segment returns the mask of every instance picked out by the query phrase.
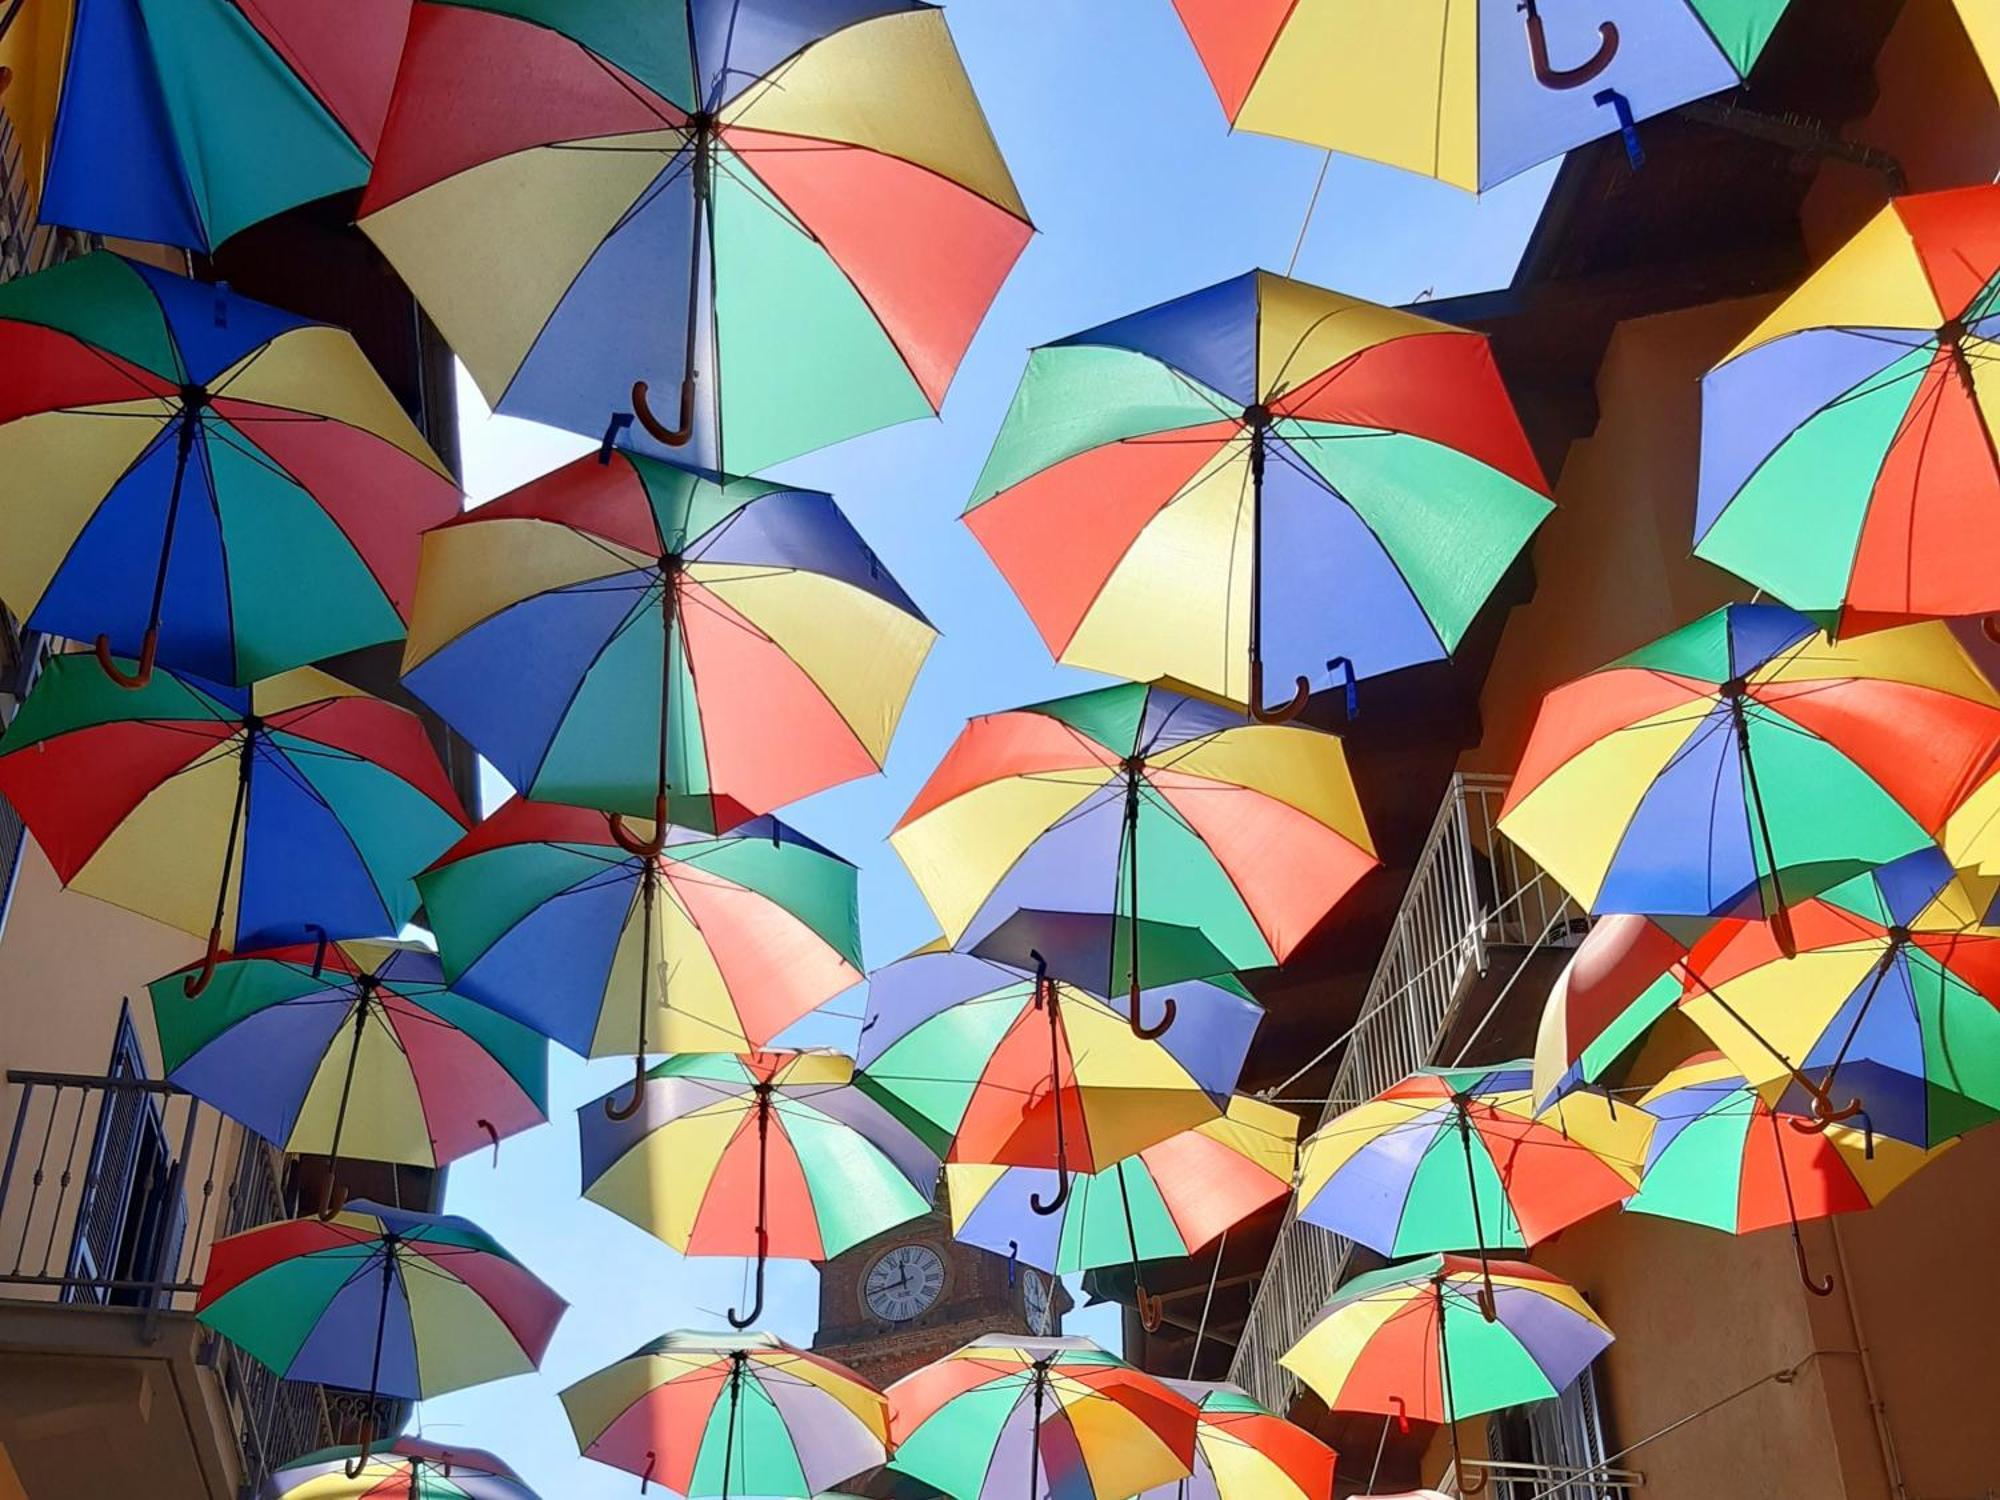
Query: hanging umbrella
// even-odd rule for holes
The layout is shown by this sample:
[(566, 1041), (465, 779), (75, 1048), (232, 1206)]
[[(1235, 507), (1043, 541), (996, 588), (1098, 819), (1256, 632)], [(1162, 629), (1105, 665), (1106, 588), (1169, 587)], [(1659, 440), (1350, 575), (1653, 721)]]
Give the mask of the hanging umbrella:
[(1297, 1160), (1297, 1117), (1247, 1095), (1236, 1095), (1222, 1117), (1181, 1132), (1099, 1172), (1077, 1177), (1060, 1214), (1044, 1216), (1032, 1210), (1032, 1200), (1056, 1197), (1062, 1186), (1052, 1169), (954, 1162), (944, 1170), (955, 1238), (1059, 1275), (1130, 1264), (1133, 1272), (1139, 1310), (1149, 1329), (1157, 1327), (1161, 1307), (1146, 1291), (1140, 1262), (1183, 1258), (1205, 1248), (1238, 1223), (1289, 1198)]
[[(826, 495), (759, 481), (717, 478), (610, 451), (581, 459), (442, 526), (425, 537), (419, 600), (405, 659), (406, 684), (473, 743), (524, 795), (715, 830), (880, 768), (911, 686), (936, 633)], [(508, 694), (491, 691), (497, 674), (516, 684)]]
[(930, 1209), (939, 1173), (938, 1156), (872, 1096), (852, 1086), (853, 1062), (844, 1055), (816, 1052), (758, 1052), (749, 1055), (685, 1054), (669, 1058), (645, 1074), (636, 1111), (611, 1118), (588, 1104), (579, 1110), (583, 1195), (658, 1237), (684, 1255), (755, 1256), (755, 1303), (747, 1314), (728, 1313), (733, 1327), (749, 1328), (762, 1313), (766, 1258), (772, 1256), (823, 1262)]
[(1126, 683), (971, 720), (890, 837), (952, 944), (1024, 966), (1040, 951), (1055, 975), (1101, 994), (1125, 993), (1133, 1031), (1155, 1036), (1174, 1021), (1171, 997), (1158, 1024), (1142, 1022), (1137, 993), (1145, 987), (1280, 963), (1377, 862), (1338, 739), (1311, 730), (1252, 724), (1232, 709), (1142, 684)]
[(1532, 1091), (1537, 1107), (1545, 1109), (1562, 1096), (1603, 1079), (1619, 1058), (1633, 1048), (1648, 1029), (1677, 1006), (1684, 987), (1678, 966), (1702, 924), (1690, 922), (1681, 930), (1643, 916), (1613, 913), (1598, 920), (1575, 950), (1551, 989), (1539, 1021), (1532, 1073)]
[(965, 1500), (1052, 1500), (1118, 1500), (1189, 1475), (1195, 1460), (1197, 1412), (1190, 1400), (1082, 1338), (1021, 1339), (990, 1334), (896, 1381), (888, 1390), (896, 1450), (890, 1468)]
[(561, 1397), (583, 1455), (640, 1476), (642, 1493), (654, 1481), (689, 1500), (733, 1500), (805, 1495), (882, 1464), (888, 1452), (890, 1417), (884, 1397), (854, 1372), (818, 1354), (797, 1349), (766, 1333), (720, 1334), (681, 1331), (668, 1334), (564, 1390)]
[(172, 973), (148, 986), (168, 1081), (240, 1122), (291, 1155), (324, 1154), (330, 1203), (336, 1163), (343, 1157), (435, 1168), (547, 1120), (547, 1053), (545, 1040), (527, 1028), (449, 990), (436, 955), (414, 944), (348, 941), (270, 950), (220, 962), (205, 1003), (190, 1007), (184, 998), (191, 971)]
[(1973, 615), (2000, 610), (2000, 460), (1992, 429), (2000, 410), (1984, 405), (1975, 375), (2000, 352), (2000, 187), (1984, 186), (1892, 200), (1704, 378), (1702, 461), (1695, 552), (1801, 610), (1865, 617)]
[[(965, 515), (969, 527), (1015, 588), (1050, 650), (1062, 661), (1137, 680), (1167, 677), (1243, 704), (1262, 718), (1295, 716), (1325, 672), (1368, 676), (1448, 656), (1550, 508), (1545, 483), (1482, 335), (1256, 271), (1036, 350)], [(1265, 663), (1297, 681), (1291, 706), (1268, 713), (1262, 684)]]
[(632, 1052), (640, 1079), (647, 1051), (749, 1052), (765, 1045), (787, 1026), (861, 978), (856, 868), (775, 819), (759, 818), (719, 837), (668, 826), (656, 854), (628, 852), (601, 814), (514, 798), (447, 852), (418, 879), (428, 918), (438, 936), (446, 976), (453, 987), (588, 1057)]
[(1555, 0), (1390, 6), (1243, 4), (1238, 0), (1174, 0), (1233, 127), (1298, 140), (1481, 191), (1597, 138), (1623, 132), (1634, 161), (1642, 161), (1634, 123), (1746, 81), (1789, 0), (1605, 0), (1584, 6)]
[(1197, 1405), (1198, 1413), (1196, 1452), (1192, 1476), (1145, 1492), (1138, 1500), (1332, 1500), (1336, 1453), (1304, 1430), (1266, 1410), (1243, 1390), (1231, 1384), (1169, 1380), (1165, 1384)]
[(2000, 750), (2000, 699), (1945, 627), (1934, 622), (1833, 642), (1804, 617), (1777, 605), (1730, 605), (1547, 695), (1499, 819), (1500, 829), (1591, 911), (1710, 917), (1760, 909), (1785, 943), (1786, 907), (1866, 870), (1926, 848)]
[(1996, 93), (2000, 93), (2000, 13), (1996, 13), (1987, 0), (1955, 0), (1956, 10), (1969, 39), (1989, 79), (1994, 81)]
[[(10, 541), (0, 552), (0, 597), (34, 629), (96, 644), (107, 673), (113, 653), (137, 659), (140, 683), (158, 662), (218, 682), (242, 684), (339, 653), (403, 637), (417, 572), (417, 532), (458, 512), (457, 486), (346, 332), (103, 252), (0, 286), (0, 469), (11, 477), (0, 497), (0, 521)], [(217, 0), (188, 0), (186, 10), (233, 9)]]
[(364, 1456), (357, 1446), (329, 1448), (288, 1462), (284, 1468), (268, 1477), (259, 1493), (262, 1500), (538, 1500), (536, 1496), (507, 1465), (489, 1453), (476, 1449), (451, 1447), (406, 1436)]
[(204, 989), (223, 951), (398, 932), (418, 909), (413, 876), (465, 829), (458, 800), (416, 716), (307, 667), (237, 690), (160, 672), (135, 691), (119, 688), (87, 657), (69, 654), (50, 661), (0, 743), (0, 793), (17, 809), (65, 885), (209, 940), (204, 964), (185, 983), (190, 997)]
[(413, 1212), (357, 1199), (328, 1220), (306, 1219), (269, 1224), (215, 1242), (197, 1304), (197, 1318), (281, 1377), (367, 1392), (362, 1443), (344, 1472), (357, 1478), (371, 1451), (376, 1398), (420, 1400), (537, 1368), (566, 1304), (486, 1233), (461, 1217)]
[(208, 252), (244, 227), (297, 205), (360, 187), (367, 179), (409, 20), (410, 0), (349, 0), (334, 14), (312, 0), (53, 0), (67, 15), (70, 35), (41, 216), (44, 222)]
[[(495, 409), (594, 435), (617, 413), (636, 410), (646, 431), (704, 467), (748, 472), (861, 432), (933, 413), (991, 299), (1033, 232), (938, 10), (917, 0), (770, 0), (750, 8), (727, 0), (671, 0), (629, 14), (523, 8), (516, 0), (419, 0), (360, 225), (420, 298)], [(660, 420), (647, 407), (648, 385), (665, 395)]]

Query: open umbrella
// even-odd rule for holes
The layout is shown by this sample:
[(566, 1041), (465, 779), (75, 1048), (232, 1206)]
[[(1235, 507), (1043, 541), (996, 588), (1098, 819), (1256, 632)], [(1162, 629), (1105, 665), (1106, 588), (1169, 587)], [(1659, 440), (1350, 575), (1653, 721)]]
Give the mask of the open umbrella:
[(890, 835), (951, 943), (1026, 967), (1040, 951), (1054, 974), (1101, 994), (1125, 994), (1134, 1033), (1155, 1036), (1172, 1024), (1176, 1004), (1170, 997), (1157, 1024), (1143, 1022), (1137, 993), (1146, 987), (1280, 963), (1377, 862), (1338, 739), (1307, 728), (1254, 724), (1231, 708), (1142, 684), (1125, 684), (973, 719)]
[(1593, 139), (1623, 131), (1637, 159), (1633, 122), (1743, 83), (1785, 11), (1788, 0), (1514, 0), (1461, 0), (1382, 7), (1358, 0), (1302, 5), (1216, 0), (1174, 0), (1230, 121), (1237, 128), (1294, 139), (1382, 162), (1478, 192)]
[[(1313, 682), (1334, 671), (1363, 677), (1448, 656), (1551, 507), (1543, 478), (1482, 335), (1258, 271), (1036, 349), (966, 513), (966, 522), (1018, 593), (1050, 650), (1063, 661), (1135, 680), (1169, 678), (1250, 707), (1259, 718), (1296, 716)], [(1297, 680), (1291, 706), (1270, 714), (1262, 692), (1265, 664)]]
[(889, 1411), (882, 1395), (845, 1366), (764, 1333), (722, 1334), (683, 1331), (667, 1334), (564, 1390), (561, 1397), (583, 1455), (640, 1476), (642, 1491), (654, 1481), (691, 1500), (742, 1500), (807, 1495), (883, 1463), (889, 1446)]
[(939, 1157), (873, 1096), (852, 1086), (853, 1062), (840, 1054), (815, 1051), (677, 1055), (645, 1074), (637, 1110), (621, 1117), (587, 1105), (579, 1110), (583, 1195), (656, 1235), (682, 1254), (756, 1257), (754, 1304), (745, 1315), (729, 1312), (731, 1326), (748, 1329), (762, 1313), (766, 1259), (773, 1256), (822, 1262), (929, 1210), (938, 1179)]
[(1603, 1079), (1619, 1058), (1632, 1048), (1653, 1024), (1679, 1004), (1685, 983), (1677, 966), (1704, 924), (1697, 920), (1671, 926), (1638, 915), (1612, 914), (1598, 919), (1572, 954), (1548, 995), (1539, 1021), (1532, 1070), (1533, 1099), (1543, 1109), (1561, 1096)]
[(1171, 1380), (1166, 1385), (1198, 1405), (1196, 1453), (1192, 1476), (1146, 1491), (1140, 1500), (1332, 1500), (1336, 1452), (1302, 1429), (1268, 1411), (1245, 1392), (1232, 1384)]
[[(879, 768), (935, 632), (826, 494), (751, 480), (717, 478), (642, 458), (611, 452), (581, 459), (435, 529), (425, 539), (418, 601), (405, 658), (406, 684), (475, 745), (524, 795), (716, 830)], [(515, 685), (507, 694), (491, 691), (497, 673)]]
[[(706, 468), (750, 472), (833, 441), (936, 411), (969, 340), (1032, 230), (937, 9), (918, 0), (679, 0), (608, 10), (502, 0), (419, 0), (361, 223), (434, 318), (495, 409), (594, 435), (617, 413), (636, 409), (645, 430)], [(661, 419), (647, 408), (648, 385), (667, 395)]]
[[(138, 263), (100, 252), (0, 286), (0, 467), (11, 479), (0, 495), (0, 597), (32, 627), (96, 645), (107, 673), (114, 653), (136, 659), (141, 682), (155, 661), (217, 682), (244, 683), (360, 647), (401, 638), (416, 580), (418, 531), (458, 512), (457, 486), (346, 332)], [(189, 0), (186, 10), (231, 9), (216, 0)]]
[(1969, 616), (2000, 610), (2000, 461), (1992, 431), (2000, 406), (1982, 395), (1980, 373), (2000, 351), (2000, 187), (1985, 186), (1894, 199), (1749, 334), (1703, 381), (1703, 440), (1695, 551), (1796, 608), (1854, 617)]
[(1051, 1500), (1119, 1500), (1190, 1474), (1195, 1460), (1197, 1411), (1189, 1399), (1081, 1338), (1022, 1339), (990, 1334), (898, 1380), (888, 1389), (896, 1451), (890, 1467), (962, 1500)]
[(414, 876), (465, 829), (458, 800), (417, 716), (306, 667), (240, 690), (157, 672), (136, 691), (119, 687), (86, 656), (68, 655), (50, 662), (0, 742), (0, 795), (14, 804), (65, 885), (209, 940), (204, 964), (185, 981), (188, 995), (200, 994), (225, 946), (235, 950), (399, 932), (418, 908)]
[(453, 1447), (405, 1436), (362, 1457), (362, 1449), (353, 1446), (329, 1448), (292, 1460), (266, 1479), (258, 1500), (538, 1500), (536, 1496), (504, 1462), (483, 1450)]

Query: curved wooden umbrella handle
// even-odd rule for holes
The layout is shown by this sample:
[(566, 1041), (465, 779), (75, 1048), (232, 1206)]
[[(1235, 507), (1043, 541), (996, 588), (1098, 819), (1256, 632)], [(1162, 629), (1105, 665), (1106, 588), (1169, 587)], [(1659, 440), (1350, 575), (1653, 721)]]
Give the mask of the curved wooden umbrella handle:
[(323, 1191), (321, 1204), (316, 1216), (322, 1222), (328, 1222), (338, 1215), (345, 1207), (351, 1195), (349, 1191), (335, 1180), (330, 1168), (326, 1186)]
[(1059, 1190), (1053, 1198), (1045, 1202), (1037, 1192), (1030, 1195), (1031, 1210), (1038, 1215), (1045, 1217), (1052, 1216), (1061, 1210), (1068, 1200), (1071, 1192), (1071, 1177), (1066, 1169), (1059, 1169)]
[(651, 1478), (657, 1463), (657, 1452), (649, 1449), (646, 1456), (646, 1467), (641, 1474), (640, 1494), (647, 1494)]
[(626, 825), (623, 813), (609, 813), (605, 815), (612, 838), (619, 847), (638, 857), (654, 857), (660, 854), (665, 846), (668, 824), (667, 820), (668, 798), (664, 793), (656, 794), (653, 822), (653, 831), (650, 837), (642, 839)]
[(1293, 721), (1303, 712), (1311, 695), (1310, 681), (1303, 675), (1296, 676), (1294, 695), (1288, 703), (1274, 708), (1267, 708), (1264, 703), (1264, 674), (1262, 660), (1253, 660), (1250, 666), (1249, 708), (1251, 717), (1259, 723), (1278, 724)]
[(349, 1480), (358, 1479), (368, 1463), (375, 1435), (375, 1420), (372, 1411), (363, 1417), (358, 1453), (344, 1464), (344, 1473)]
[(1148, 1293), (1143, 1284), (1135, 1281), (1135, 1304), (1143, 1329), (1149, 1333), (1158, 1332), (1163, 1320), (1163, 1300), (1160, 1296)]
[(137, 671), (129, 677), (115, 664), (108, 635), (100, 634), (95, 638), (94, 653), (100, 669), (119, 686), (128, 690), (138, 690), (148, 685), (152, 677), (156, 659), (158, 642), (158, 627), (148, 628), (142, 640), (141, 649), (137, 659)]
[(739, 1331), (749, 1328), (760, 1319), (764, 1305), (766, 1269), (768, 1254), (768, 1232), (761, 1223), (757, 1228), (757, 1238), (758, 1246), (754, 1278), (753, 1303), (748, 1313), (740, 1316), (734, 1307), (728, 1309), (726, 1315), (731, 1326)]
[(211, 930), (202, 963), (196, 971), (184, 977), (183, 990), (186, 997), (192, 999), (199, 997), (211, 983), (217, 968), (221, 952), (222, 938), (220, 927)]
[(648, 383), (642, 380), (634, 382), (631, 393), (634, 414), (642, 427), (658, 441), (667, 447), (683, 447), (691, 440), (694, 428), (695, 383), (692, 377), (686, 377), (682, 383), (677, 427), (669, 429), (654, 415), (650, 407)]
[(1395, 1409), (1392, 1415), (1398, 1426), (1399, 1434), (1407, 1436), (1410, 1431), (1410, 1420), (1408, 1414), (1406, 1401), (1401, 1396), (1391, 1394), (1387, 1399), (1393, 1404)]
[(1570, 90), (1584, 86), (1600, 75), (1614, 59), (1620, 47), (1620, 31), (1614, 22), (1606, 21), (1599, 25), (1600, 42), (1597, 52), (1582, 65), (1567, 69), (1555, 69), (1550, 61), (1544, 24), (1539, 14), (1537, 0), (1523, 0), (1520, 8), (1524, 14), (1534, 76), (1543, 87), (1553, 90)]
[(1487, 1471), (1481, 1468), (1475, 1481), (1469, 1473), (1461, 1472), (1456, 1475), (1457, 1493), (1462, 1496), (1473, 1496), (1484, 1492), (1490, 1483), (1491, 1474)]
[(1814, 1296), (1824, 1298), (1832, 1294), (1835, 1284), (1830, 1274), (1818, 1278), (1814, 1277), (1801, 1239), (1795, 1224), (1792, 1236), (1799, 1275), (1803, 1285)]
[(622, 1107), (617, 1104), (615, 1092), (604, 1099), (604, 1112), (607, 1118), (613, 1121), (623, 1121), (632, 1117), (639, 1109), (644, 1097), (646, 1069), (643, 1055), (634, 1055), (634, 1077), (632, 1083), (632, 1096), (630, 1102)]
[(1130, 992), (1128, 1018), (1132, 1034), (1139, 1039), (1156, 1039), (1165, 1034), (1173, 1025), (1177, 1016), (1177, 1001), (1171, 997), (1164, 998), (1162, 1019), (1155, 1025), (1145, 1025), (1141, 1018), (1141, 992), (1136, 977)]

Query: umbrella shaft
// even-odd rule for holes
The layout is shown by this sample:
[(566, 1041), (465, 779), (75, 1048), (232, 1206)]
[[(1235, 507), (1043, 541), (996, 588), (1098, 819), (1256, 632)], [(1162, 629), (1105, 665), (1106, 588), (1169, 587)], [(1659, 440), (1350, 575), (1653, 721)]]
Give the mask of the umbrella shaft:
[(179, 416), (179, 428), (177, 436), (175, 466), (164, 523), (159, 557), (149, 611), (148, 630), (157, 630), (161, 620), (166, 585), (187, 466), (191, 457), (194, 438), (198, 430), (198, 408), (185, 406)]

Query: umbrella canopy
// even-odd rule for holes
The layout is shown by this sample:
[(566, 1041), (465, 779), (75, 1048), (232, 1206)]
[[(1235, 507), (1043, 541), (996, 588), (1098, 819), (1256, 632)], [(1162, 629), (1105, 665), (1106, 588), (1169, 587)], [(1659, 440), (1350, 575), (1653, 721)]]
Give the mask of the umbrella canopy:
[(413, 876), (465, 830), (459, 802), (417, 716), (306, 667), (240, 690), (159, 672), (139, 690), (122, 690), (85, 655), (51, 660), (0, 743), (0, 792), (20, 813), (65, 885), (209, 940), (207, 961), (189, 988), (198, 993), (224, 946), (238, 950), (400, 931), (419, 906)]
[(1197, 1411), (1189, 1399), (1081, 1338), (1022, 1339), (992, 1334), (906, 1376), (888, 1388), (896, 1450), (890, 1467), (963, 1500), (1060, 1500), (1119, 1500), (1190, 1475), (1195, 1459)]
[[(0, 468), (13, 477), (0, 496), (0, 521), (10, 541), (0, 553), (0, 596), (32, 627), (136, 659), (143, 678), (154, 660), (217, 682), (245, 683), (339, 653), (402, 637), (416, 579), (418, 531), (458, 513), (459, 490), (446, 470), (346, 332), (107, 253), (97, 253), (0, 286)], [(235, 10), (220, 0), (188, 0), (185, 11)]]
[(1276, 1416), (1235, 1385), (1172, 1380), (1165, 1384), (1198, 1406), (1196, 1456), (1191, 1477), (1147, 1491), (1139, 1500), (1332, 1500), (1336, 1452), (1300, 1428)]
[(367, 179), (408, 25), (411, 0), (348, 0), (335, 15), (313, 0), (56, 0), (69, 17), (70, 36), (41, 217), (48, 223), (207, 252), (246, 226), (302, 203), (360, 187)]
[(2000, 17), (1985, 0), (1955, 0), (1957, 11), (1966, 32), (1990, 79), (1995, 81), (1996, 92), (2000, 92)]
[(1895, 617), (1982, 614), (2000, 607), (2000, 470), (1993, 431), (2000, 409), (1984, 403), (1974, 373), (2000, 351), (2000, 187), (1985, 186), (1895, 199), (1748, 335), (1703, 381), (1703, 448), (1695, 552), (1801, 610)]
[(1036, 350), (968, 508), (965, 520), (1021, 598), (1051, 651), (1063, 661), (1136, 680), (1167, 677), (1262, 711), (1263, 664), (1297, 680), (1300, 698), (1342, 658), (1362, 677), (1447, 656), (1551, 507), (1542, 475), (1482, 335), (1256, 271)]
[(499, 1459), (483, 1450), (449, 1447), (405, 1436), (361, 1460), (362, 1449), (353, 1446), (331, 1448), (298, 1458), (266, 1479), (259, 1500), (538, 1500), (535, 1494)]
[(1684, 984), (1675, 966), (1686, 956), (1688, 936), (1667, 925), (1637, 915), (1615, 914), (1598, 919), (1574, 952), (1551, 989), (1539, 1022), (1532, 1071), (1533, 1098), (1544, 1109), (1559, 1097), (1601, 1079), (1656, 1021), (1671, 1011), (1680, 1000)]
[(582, 1453), (692, 1499), (767, 1500), (810, 1494), (884, 1462), (889, 1442), (889, 1411), (882, 1395), (848, 1368), (764, 1333), (722, 1334), (683, 1331), (667, 1334), (564, 1390), (561, 1397)]
[(1789, 0), (1605, 0), (1588, 6), (1542, 1), (1376, 6), (1365, 0), (1333, 0), (1308, 6), (1236, 0), (1174, 0), (1230, 121), (1237, 128), (1294, 139), (1385, 163), (1473, 190), (1485, 190), (1542, 161), (1702, 96), (1735, 88), (1748, 77)]
[(185, 970), (149, 985), (167, 1080), (239, 1121), (286, 1152), (438, 1167), (546, 1120), (548, 1047), (535, 1032), (449, 989), (435, 954), (411, 944), (351, 941), (271, 950), (221, 962), (203, 1004), (187, 1004)]
[(1057, 975), (1102, 994), (1133, 994), (1138, 988), (1280, 963), (1377, 862), (1339, 740), (1310, 729), (1252, 724), (1235, 710), (1156, 687), (1128, 683), (971, 720), (890, 837), (952, 944), (1025, 966), (1039, 950)]
[[(935, 412), (976, 327), (1032, 231), (938, 10), (916, 0), (779, 0), (750, 7), (724, 0), (569, 7), (538, 0), (419, 0), (360, 224), (419, 297), (495, 408), (592, 435), (636, 405), (648, 430), (704, 467), (748, 472), (851, 435)], [(661, 419), (646, 415), (645, 385), (661, 393)]]
[(821, 1262), (930, 1210), (940, 1168), (937, 1155), (871, 1095), (852, 1086), (853, 1060), (831, 1052), (765, 1052), (746, 1055), (684, 1054), (668, 1058), (645, 1075), (636, 1110), (621, 1117), (588, 1105), (579, 1110), (583, 1195), (647, 1230), (683, 1254), (756, 1256), (756, 1306), (733, 1325), (748, 1328), (761, 1312), (764, 1260), (770, 1255)]
[[(621, 453), (583, 458), (437, 528), (424, 539), (420, 590), (405, 660), (406, 684), (478, 748), (524, 795), (721, 830), (833, 784), (878, 771), (935, 632), (827, 495), (774, 483), (720, 478)], [(491, 691), (497, 674), (516, 684), (508, 694)]]
[(1730, 605), (1547, 695), (1498, 826), (1591, 911), (1710, 917), (1757, 908), (1782, 928), (1786, 905), (1926, 847), (2000, 751), (2000, 699), (1943, 624), (1920, 624), (1834, 642), (1805, 617), (1777, 605)]

